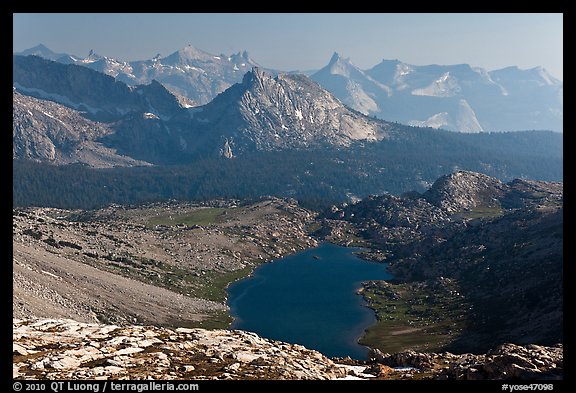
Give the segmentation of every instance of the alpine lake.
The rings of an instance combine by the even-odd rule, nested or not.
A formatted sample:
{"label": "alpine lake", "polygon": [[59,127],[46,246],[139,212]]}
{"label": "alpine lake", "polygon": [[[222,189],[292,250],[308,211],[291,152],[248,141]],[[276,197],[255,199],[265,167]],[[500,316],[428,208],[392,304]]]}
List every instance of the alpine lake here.
{"label": "alpine lake", "polygon": [[373,280],[388,280],[393,277],[387,272],[385,263],[369,262],[358,257],[355,253],[361,249],[338,246],[328,243],[323,243],[317,247],[259,266],[250,277],[231,284],[228,289],[228,301],[234,321],[230,328],[251,331],[266,338],[303,345],[308,348],[317,350],[329,357],[344,357],[349,356],[354,359],[365,360],[369,349],[357,343],[365,329],[376,322],[373,310],[367,308],[363,298],[358,294],[362,281]]}

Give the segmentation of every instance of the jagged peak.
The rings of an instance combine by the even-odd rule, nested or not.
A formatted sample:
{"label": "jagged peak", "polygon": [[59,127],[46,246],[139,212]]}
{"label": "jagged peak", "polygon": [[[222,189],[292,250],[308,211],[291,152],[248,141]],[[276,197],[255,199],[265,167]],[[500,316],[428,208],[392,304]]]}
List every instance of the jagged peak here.
{"label": "jagged peak", "polygon": [[193,58],[210,54],[189,44],[185,47],[177,51],[182,57]]}
{"label": "jagged peak", "polygon": [[102,56],[98,54],[92,49],[91,48],[86,59],[94,60],[98,60],[103,58],[105,56]]}
{"label": "jagged peak", "polygon": [[[248,90],[253,86],[259,86],[263,88],[279,83],[283,84],[285,89],[287,87],[285,82],[289,85],[296,85],[306,89],[309,92],[321,91],[331,96],[329,92],[324,89],[316,82],[305,75],[301,74],[295,74],[281,73],[275,76],[265,71],[261,68],[257,66],[253,66],[251,71],[248,72],[244,75],[242,83]],[[288,87],[290,90],[292,87]]]}
{"label": "jagged peak", "polygon": [[30,51],[37,50],[48,51],[53,52],[53,51],[43,44],[41,43],[29,49]]}
{"label": "jagged peak", "polygon": [[246,73],[243,78],[243,84],[248,84],[255,81],[266,79],[272,79],[272,76],[267,73],[257,66],[253,66],[251,70]]}
{"label": "jagged peak", "polygon": [[336,64],[342,64],[351,65],[353,66],[349,57],[347,58],[342,57],[338,52],[334,52],[328,64],[328,67],[332,66]]}
{"label": "jagged peak", "polygon": [[250,58],[249,54],[245,49],[244,51],[240,51],[236,53],[234,53],[229,56],[224,55],[220,55],[221,58],[228,58],[230,62],[236,63],[238,64],[243,63],[248,66],[253,65],[257,65],[257,64],[254,60]]}
{"label": "jagged peak", "polygon": [[334,52],[328,64],[329,66],[332,65],[340,60],[341,57],[340,56],[337,52]]}
{"label": "jagged peak", "polygon": [[332,56],[328,65],[321,70],[323,72],[327,72],[334,75],[341,75],[349,77],[351,72],[357,71],[361,72],[356,66],[351,63],[350,58],[343,58],[338,52],[334,52]]}

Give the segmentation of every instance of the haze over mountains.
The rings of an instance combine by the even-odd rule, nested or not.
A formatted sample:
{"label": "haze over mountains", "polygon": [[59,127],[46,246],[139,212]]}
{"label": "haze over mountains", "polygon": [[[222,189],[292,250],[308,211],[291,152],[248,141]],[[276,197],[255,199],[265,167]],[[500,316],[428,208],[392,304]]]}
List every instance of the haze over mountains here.
{"label": "haze over mountains", "polygon": [[[34,56],[15,56],[13,76],[15,89],[42,99],[49,99],[85,113],[91,119],[109,124],[116,132],[105,135],[86,135],[87,139],[99,137],[109,146],[136,158],[158,163],[176,159],[180,161],[199,155],[221,155],[230,158],[239,152],[305,148],[324,145],[345,146],[356,140],[376,141],[384,138],[391,124],[371,119],[344,106],[335,97],[305,76],[281,74],[275,78],[257,68],[246,73],[241,83],[236,84],[204,106],[192,108],[185,107],[155,79],[148,85],[128,86],[107,75],[82,67],[50,61]],[[15,133],[21,136],[22,124],[15,125]]]}
{"label": "haze over mountains", "polygon": [[[562,84],[540,69],[525,71],[511,68],[490,72],[464,65],[448,66],[412,66],[396,61],[385,61],[366,72],[334,53],[329,65],[311,76],[325,85],[332,85],[333,94],[312,79],[300,74],[281,73],[273,74],[254,66],[238,81],[201,106],[191,106],[154,78],[147,84],[127,85],[118,76],[135,69],[135,63],[123,63],[91,53],[84,59],[52,52],[43,45],[13,57],[13,113],[14,203],[75,207],[99,206],[114,202],[130,203],[169,198],[198,199],[221,197],[294,196],[301,200],[325,203],[358,199],[370,194],[401,193],[408,189],[423,191],[439,176],[461,169],[482,172],[506,182],[514,178],[553,181],[561,180],[563,175],[562,134],[548,131],[489,133],[460,133],[404,125],[361,114],[381,110],[382,106],[373,98],[384,92],[387,97],[402,96],[404,101],[391,116],[400,116],[415,108],[421,110],[425,105],[409,104],[412,99],[423,99],[441,105],[451,100],[461,109],[459,117],[448,116],[462,128],[466,125],[478,128],[482,118],[471,109],[475,99],[486,106],[497,101],[468,94],[481,85],[486,98],[495,93],[506,97],[523,96],[525,101],[540,88],[562,93]],[[155,57],[154,75],[162,76],[161,70],[175,68],[182,76],[205,66],[212,85],[221,82],[227,66],[237,72],[239,57],[212,56],[189,46],[165,58]],[[79,200],[74,193],[44,192],[55,189],[76,189],[81,183],[86,191]],[[255,64],[244,52],[242,67]],[[517,79],[518,74],[530,74],[532,79]],[[95,171],[89,168],[112,168],[109,172]],[[62,170],[41,164],[64,165]],[[345,105],[336,96],[346,96]],[[129,167],[126,171],[115,170],[122,166]],[[87,166],[67,166],[76,162]]]}
{"label": "haze over mountains", "polygon": [[466,64],[416,66],[396,60],[384,60],[369,70],[362,70],[335,52],[328,65],[310,76],[338,97],[342,102],[363,113],[407,124],[467,132],[542,129],[563,131],[563,83],[550,75],[541,67],[523,70],[513,66],[489,72],[484,69]]}
{"label": "haze over mountains", "polygon": [[[67,64],[38,57],[13,55],[13,151],[15,178],[14,203],[36,204],[43,203],[65,207],[100,206],[111,202],[128,203],[170,198],[199,199],[222,196],[251,197],[262,195],[292,196],[316,206],[385,192],[401,193],[407,189],[424,190],[439,176],[459,169],[479,171],[506,181],[516,178],[557,181],[562,179],[562,133],[549,131],[487,133],[464,133],[410,126],[365,115],[345,104],[336,96],[305,75],[290,73],[273,74],[256,66],[205,105],[193,106],[153,78],[149,84],[129,85],[109,75],[84,66],[95,62]],[[67,175],[51,173],[60,169],[39,166],[31,162],[61,165],[80,163],[96,168],[157,166],[151,170],[140,168],[115,177],[116,169],[106,174],[77,166],[62,169]],[[47,189],[78,186],[77,175],[88,192],[67,194],[66,202],[58,197],[65,194],[40,192],[40,188]],[[199,56],[196,51],[189,48],[178,53],[178,58]],[[357,79],[367,74],[359,71],[350,75]],[[371,83],[371,89],[384,88],[382,83]],[[41,50],[39,55],[59,57]],[[333,63],[343,65],[336,55]],[[53,176],[62,180],[51,184]]]}
{"label": "haze over mountains", "polygon": [[[499,70],[491,71],[465,64],[415,66],[396,60],[385,60],[368,70],[361,70],[350,61],[335,53],[327,66],[312,74],[311,78],[335,95],[343,103],[365,114],[391,121],[396,121],[406,124],[467,132],[527,130],[537,129],[563,132],[563,83],[550,75],[541,67],[525,70],[512,66]],[[27,55],[33,54],[63,63],[82,65],[110,75],[130,85],[147,84],[156,79],[179,98],[184,106],[196,106],[206,104],[225,89],[242,80],[244,74],[254,66],[260,66],[244,52],[231,55],[214,55],[195,48],[190,45],[165,57],[158,55],[148,60],[125,62],[90,52],[86,58],[53,52],[42,44],[16,54]],[[275,76],[279,71],[265,70]]]}
{"label": "haze over mountains", "polygon": [[129,85],[149,84],[153,80],[160,82],[172,92],[183,99],[184,106],[196,106],[206,104],[233,84],[241,81],[245,73],[255,66],[260,66],[255,61],[251,59],[246,51],[228,55],[213,55],[189,45],[165,57],[159,54],[148,60],[126,62],[98,54],[90,50],[88,56],[83,58],[78,56],[54,52],[41,44],[16,54],[23,55],[34,55],[65,64],[75,64],[84,66],[111,76]]}

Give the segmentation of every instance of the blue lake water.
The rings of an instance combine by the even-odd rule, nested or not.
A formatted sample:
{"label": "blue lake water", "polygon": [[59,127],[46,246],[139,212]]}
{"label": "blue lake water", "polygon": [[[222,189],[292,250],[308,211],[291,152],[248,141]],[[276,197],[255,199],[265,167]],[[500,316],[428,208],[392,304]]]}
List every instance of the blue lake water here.
{"label": "blue lake water", "polygon": [[252,331],[263,337],[303,345],[311,349],[315,349],[330,357],[335,356],[349,356],[356,359],[366,359],[368,349],[356,342],[367,327],[375,322],[374,312],[365,306],[363,298],[355,292],[361,287],[361,281],[389,279],[393,277],[386,271],[386,264],[364,261],[352,253],[358,249],[337,246],[329,243],[323,243],[319,247],[298,253],[261,266],[255,270],[252,276],[231,285],[228,289],[229,304],[234,321],[231,328]]}

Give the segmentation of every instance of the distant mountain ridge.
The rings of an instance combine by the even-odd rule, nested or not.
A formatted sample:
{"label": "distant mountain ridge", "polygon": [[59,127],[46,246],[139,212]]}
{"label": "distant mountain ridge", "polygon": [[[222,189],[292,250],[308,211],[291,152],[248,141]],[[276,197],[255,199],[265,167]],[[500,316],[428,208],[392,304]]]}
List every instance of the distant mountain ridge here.
{"label": "distant mountain ridge", "polygon": [[218,94],[222,92],[235,83],[240,82],[246,72],[250,71],[253,66],[261,66],[249,57],[246,51],[230,55],[214,55],[189,45],[165,57],[158,54],[151,59],[126,62],[98,54],[91,50],[88,56],[84,58],[77,56],[54,52],[41,44],[35,47],[15,54],[20,55],[34,55],[65,64],[74,64],[84,66],[111,76],[131,86],[148,84],[155,80],[161,83],[170,91],[181,99],[186,106],[198,106],[208,103]]}
{"label": "distant mountain ridge", "polygon": [[[317,71],[306,72],[310,77],[348,106],[364,114],[416,126],[438,128],[467,132],[491,131],[544,130],[563,131],[563,82],[556,79],[540,66],[525,71],[513,66],[491,71],[465,64],[416,66],[396,60],[385,60],[370,69],[362,70],[335,52],[327,66]],[[63,53],[56,53],[41,44],[16,54],[21,55],[35,55],[66,64],[77,64],[105,73],[131,86],[150,83],[155,80],[163,84],[186,107],[205,105],[233,84],[241,82],[244,74],[257,66],[272,75],[278,75],[279,71],[264,68],[251,58],[246,51],[230,55],[214,55],[189,45],[165,57],[158,54],[151,59],[125,62],[92,52],[85,58]]]}
{"label": "distant mountain ridge", "polygon": [[[277,195],[304,198],[313,205],[327,201],[354,200],[372,193],[397,192],[408,187],[419,190],[429,186],[432,180],[448,171],[463,169],[481,171],[504,180],[516,177],[550,180],[562,179],[562,134],[546,131],[468,134],[408,126],[368,117],[344,105],[333,95],[304,75],[280,74],[275,77],[257,68],[245,74],[243,81],[232,86],[202,107],[187,107],[159,83],[154,81],[148,85],[129,86],[105,74],[74,64],[64,64],[32,56],[14,56],[13,72],[14,92],[13,140],[14,176],[18,181],[13,190],[17,203],[50,203],[91,206],[108,201],[132,202],[157,198],[201,198],[225,195]],[[78,189],[79,184],[77,178],[91,196],[64,200],[45,198],[47,190],[67,186]],[[154,167],[100,171],[78,166],[67,168],[49,168],[29,161],[59,165],[82,163],[93,167],[136,166],[154,165]]]}
{"label": "distant mountain ridge", "polygon": [[467,132],[541,129],[563,131],[563,83],[553,77],[541,67],[526,70],[510,67],[489,72],[479,67],[472,67],[468,64],[415,66],[396,60],[385,60],[368,70],[362,70],[335,52],[328,65],[310,76],[349,106],[365,114],[417,126],[439,128]]}
{"label": "distant mountain ridge", "polygon": [[44,44],[40,44],[31,48],[18,52],[14,53],[15,55],[26,56],[32,55],[44,58],[50,60],[56,61],[60,59],[65,60],[62,58],[69,57],[74,57],[65,53],[57,53],[48,48]]}
{"label": "distant mountain ridge", "polygon": [[167,159],[180,160],[200,155],[216,156],[220,154],[228,158],[251,151],[307,148],[332,145],[346,147],[354,141],[374,142],[390,136],[394,126],[390,123],[371,119],[344,106],[338,99],[305,76],[294,74],[281,74],[275,77],[256,67],[246,73],[241,83],[235,84],[204,106],[191,108],[184,105],[158,82],[154,80],[148,85],[129,86],[105,74],[73,64],[63,64],[33,56],[14,55],[13,86],[21,93],[57,102],[79,111],[92,120],[111,123],[109,127],[115,131],[102,137],[102,142],[126,155],[149,162],[163,162]]}
{"label": "distant mountain ridge", "polygon": [[117,154],[115,149],[104,146],[98,139],[114,132],[111,128],[104,124],[92,121],[81,116],[79,112],[54,102],[46,100],[41,100],[13,91],[13,158],[59,164],[82,163],[97,167],[148,165],[147,163]]}
{"label": "distant mountain ridge", "polygon": [[155,116],[170,117],[182,108],[177,99],[171,94],[159,83],[154,81],[147,85],[131,87],[107,75],[86,68],[71,64],[63,64],[34,56],[13,56],[13,85],[22,92],[43,99],[48,99],[84,112],[90,117],[103,121],[111,121],[116,120],[131,112],[156,112]]}

